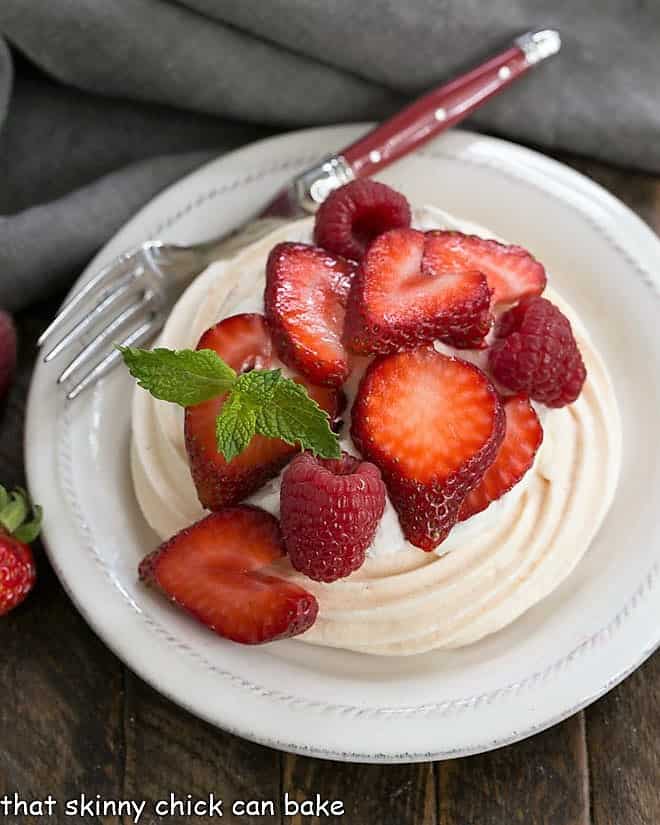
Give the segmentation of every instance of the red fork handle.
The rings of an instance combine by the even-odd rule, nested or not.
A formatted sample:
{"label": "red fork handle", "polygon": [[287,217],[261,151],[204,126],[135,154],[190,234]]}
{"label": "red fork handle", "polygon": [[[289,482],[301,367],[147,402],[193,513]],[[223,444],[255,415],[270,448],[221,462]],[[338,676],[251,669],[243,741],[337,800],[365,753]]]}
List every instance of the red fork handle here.
{"label": "red fork handle", "polygon": [[466,74],[430,92],[343,150],[325,158],[299,175],[260,212],[261,217],[298,217],[303,214],[313,214],[330,192],[357,177],[370,176],[457,123],[528,71],[532,66],[559,51],[561,43],[559,35],[555,30],[541,30],[527,33],[517,38],[509,48]]}
{"label": "red fork handle", "polygon": [[469,72],[431,91],[340,152],[355,177],[370,176],[462,120],[492,97],[510,85],[538,62],[558,51],[560,44],[559,35],[553,31],[529,32],[517,39],[512,46]]}

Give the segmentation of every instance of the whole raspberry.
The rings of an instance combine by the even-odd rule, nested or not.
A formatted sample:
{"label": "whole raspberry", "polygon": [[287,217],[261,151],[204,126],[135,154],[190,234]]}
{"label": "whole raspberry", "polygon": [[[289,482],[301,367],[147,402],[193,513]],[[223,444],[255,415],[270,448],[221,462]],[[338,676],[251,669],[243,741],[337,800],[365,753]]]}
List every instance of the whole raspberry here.
{"label": "whole raspberry", "polygon": [[363,565],[367,549],[373,539],[385,505],[385,489],[378,467],[368,462],[364,462],[344,452],[340,459],[319,459],[305,453],[294,459],[285,471],[282,477],[280,522],[285,544],[293,567],[316,581],[331,582],[347,576]]}
{"label": "whole raspberry", "polygon": [[533,399],[550,407],[562,407],[575,401],[580,393],[586,378],[586,370],[569,321],[558,308],[544,297],[526,297],[517,305],[502,315],[496,330],[496,340],[489,352],[489,366],[493,376],[503,386],[516,393],[524,392]]}
{"label": "whole raspberry", "polygon": [[355,260],[360,260],[370,242],[387,230],[409,227],[411,222],[411,211],[407,199],[400,193],[381,183],[367,179],[360,179],[351,182],[333,191],[317,210],[314,233],[314,242],[331,253]]}

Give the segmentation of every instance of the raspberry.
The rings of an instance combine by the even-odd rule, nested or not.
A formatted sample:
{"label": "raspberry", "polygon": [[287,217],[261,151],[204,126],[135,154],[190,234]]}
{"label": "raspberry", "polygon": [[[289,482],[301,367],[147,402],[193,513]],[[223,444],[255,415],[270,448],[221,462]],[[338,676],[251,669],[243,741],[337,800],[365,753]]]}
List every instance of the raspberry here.
{"label": "raspberry", "polygon": [[385,489],[378,467],[368,462],[364,462],[344,452],[339,460],[318,459],[306,453],[294,459],[283,474],[281,490],[281,528],[287,550],[293,567],[316,581],[331,582],[347,576],[359,568],[364,562],[367,549],[372,542],[385,505]]}
{"label": "raspberry", "polygon": [[489,366],[493,376],[503,386],[516,393],[524,392],[533,399],[550,407],[562,407],[575,401],[580,393],[586,378],[586,370],[569,322],[560,310],[544,297],[528,297],[502,315],[496,331],[496,340],[489,352]]}
{"label": "raspberry", "polygon": [[406,197],[383,184],[365,178],[351,182],[333,191],[321,205],[317,211],[314,233],[314,242],[331,253],[355,260],[360,260],[370,242],[387,230],[409,227],[411,222],[411,210]]}

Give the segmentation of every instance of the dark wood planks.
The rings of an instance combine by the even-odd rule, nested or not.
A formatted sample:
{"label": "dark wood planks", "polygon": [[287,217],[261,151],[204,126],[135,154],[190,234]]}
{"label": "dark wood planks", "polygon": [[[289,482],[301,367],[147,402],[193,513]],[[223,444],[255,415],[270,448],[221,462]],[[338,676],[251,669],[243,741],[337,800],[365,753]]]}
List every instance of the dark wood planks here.
{"label": "dark wood planks", "polygon": [[583,716],[580,714],[551,729],[523,742],[482,755],[437,764],[438,825],[589,825],[588,771]]}
{"label": "dark wood planks", "polygon": [[[656,655],[618,687],[586,711],[592,802],[592,820],[595,825],[651,825],[660,822],[660,681],[660,653]],[[660,233],[660,178],[630,173],[582,161],[579,168],[597,180],[625,202]]]}
{"label": "dark wood planks", "polygon": [[586,711],[592,794],[592,813],[594,825],[655,825],[660,822],[660,655],[656,655],[622,684]]}
{"label": "dark wood planks", "polygon": [[[123,771],[123,740],[119,734],[122,712],[122,666],[89,629],[60,586],[39,545],[36,550],[39,578],[36,590],[24,605],[0,621],[0,797],[17,792],[24,799],[42,799],[50,793],[61,803],[50,823],[73,822],[65,818],[62,806],[67,798],[75,797],[83,790],[89,795],[100,793],[109,798],[117,796],[121,790]],[[9,485],[24,483],[22,449],[25,396],[35,354],[33,344],[43,322],[38,308],[19,321],[19,372],[10,396],[1,413],[0,454],[3,482]],[[40,822],[39,817],[30,817],[19,822]]]}
{"label": "dark wood planks", "polygon": [[[141,821],[141,825],[164,821],[181,824],[217,822],[251,825],[258,823],[280,823],[280,817],[232,816],[231,807],[236,800],[272,800],[279,804],[282,754],[223,732],[192,716],[163,697],[127,670],[124,727],[126,762],[124,793],[127,799],[145,799],[149,802],[148,811]],[[174,816],[162,820],[154,814],[156,801],[168,799],[171,792],[184,803],[189,794],[195,799],[208,800],[210,792],[224,801],[223,818],[209,816],[189,817],[177,810]]]}
{"label": "dark wood planks", "polygon": [[300,802],[305,799],[313,799],[316,793],[326,800],[341,800],[344,804],[344,816],[303,817],[299,816],[283,817],[284,825],[308,825],[324,823],[328,825],[374,825],[436,825],[436,814],[433,764],[405,765],[355,765],[302,757],[286,756],[284,760],[283,791]]}

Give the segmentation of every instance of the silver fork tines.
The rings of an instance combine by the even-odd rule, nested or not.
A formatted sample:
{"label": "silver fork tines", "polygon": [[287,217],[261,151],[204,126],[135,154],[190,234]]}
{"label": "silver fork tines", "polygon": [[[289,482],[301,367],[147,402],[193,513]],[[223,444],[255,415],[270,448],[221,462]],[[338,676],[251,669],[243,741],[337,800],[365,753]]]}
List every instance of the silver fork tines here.
{"label": "silver fork tines", "polygon": [[75,310],[83,306],[86,300],[97,290],[106,286],[130,271],[130,260],[137,255],[138,250],[121,256],[111,264],[102,269],[88,281],[75,293],[65,301],[55,318],[38,339],[38,346],[43,346],[52,335],[66,326],[67,321],[74,317]]}
{"label": "silver fork tines", "polygon": [[127,276],[113,289],[107,293],[104,298],[74,325],[50,350],[44,357],[44,361],[48,362],[55,358],[71,344],[81,339],[87,331],[100,322],[107,318],[111,309],[120,303],[122,299],[134,293],[138,276],[131,274]]}
{"label": "silver fork tines", "polygon": [[[122,356],[117,349],[113,349],[103,358],[74,386],[66,393],[67,400],[73,400],[86,389],[113,369]],[[141,325],[119,343],[123,346],[139,346],[147,342],[153,337],[160,327],[160,323],[153,319]]]}
{"label": "silver fork tines", "polygon": [[[103,329],[89,343],[85,345],[58,377],[58,383],[64,383],[72,376],[74,372],[90,360],[92,356],[105,344],[113,345],[118,342],[117,335],[131,320],[139,318],[143,311],[143,300],[134,301],[130,306],[123,310]],[[47,355],[45,360],[49,360]]]}
{"label": "silver fork tines", "polygon": [[67,351],[73,356],[59,375],[58,383],[67,385],[66,397],[72,400],[110,371],[119,361],[121,356],[114,345],[137,346],[147,343],[156,334],[173,305],[187,285],[217,254],[217,245],[204,244],[193,247],[167,245],[160,242],[149,242],[134,250],[121,256],[94,276],[66,301],[53,321],[39,339],[39,346],[50,346],[43,359],[49,363]]}

